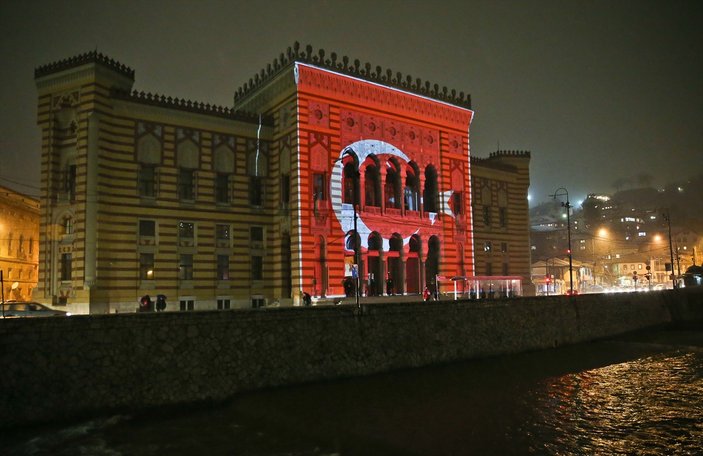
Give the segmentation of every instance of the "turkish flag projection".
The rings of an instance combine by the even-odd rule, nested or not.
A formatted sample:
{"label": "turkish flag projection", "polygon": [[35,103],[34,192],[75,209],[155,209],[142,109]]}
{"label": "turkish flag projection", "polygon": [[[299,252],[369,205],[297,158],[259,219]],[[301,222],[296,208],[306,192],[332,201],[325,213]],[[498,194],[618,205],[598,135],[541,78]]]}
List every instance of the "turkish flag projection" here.
{"label": "turkish flag projection", "polygon": [[310,286],[319,294],[332,295],[341,294],[350,257],[355,255],[355,231],[358,247],[360,277],[369,279],[369,286],[380,286],[382,276],[390,278],[399,292],[419,292],[440,272],[445,276],[473,274],[473,251],[471,231],[469,145],[469,128],[474,111],[298,62],[296,70],[299,120],[298,140],[300,167],[300,229],[301,281],[303,288]]}

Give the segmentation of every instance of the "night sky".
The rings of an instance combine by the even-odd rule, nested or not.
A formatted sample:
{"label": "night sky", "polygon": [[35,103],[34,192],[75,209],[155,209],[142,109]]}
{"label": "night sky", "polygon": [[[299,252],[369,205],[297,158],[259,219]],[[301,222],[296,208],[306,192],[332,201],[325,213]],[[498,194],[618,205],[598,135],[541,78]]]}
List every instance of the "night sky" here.
{"label": "night sky", "polygon": [[471,129],[471,154],[483,157],[496,150],[531,150],[531,203],[543,201],[559,187],[567,187],[574,202],[591,192],[612,192],[615,180],[649,174],[658,186],[703,172],[703,9],[697,1],[394,1],[383,0],[327,1],[53,1],[3,0],[0,4],[1,105],[0,116],[0,184],[31,195],[39,195],[40,132],[36,126],[36,92],[32,72],[38,66],[96,49],[135,70],[135,89],[221,105],[231,105],[234,91],[296,41],[385,68],[471,94],[475,116]]}

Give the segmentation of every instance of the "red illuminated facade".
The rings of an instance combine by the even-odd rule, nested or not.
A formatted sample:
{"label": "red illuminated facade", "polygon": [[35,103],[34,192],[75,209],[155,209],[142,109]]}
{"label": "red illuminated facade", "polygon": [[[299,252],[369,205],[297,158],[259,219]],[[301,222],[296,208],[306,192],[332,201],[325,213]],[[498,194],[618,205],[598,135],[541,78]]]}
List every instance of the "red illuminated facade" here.
{"label": "red illuminated facade", "polygon": [[344,277],[349,276],[355,253],[354,219],[355,213],[360,275],[369,295],[388,293],[420,293],[426,284],[433,289],[435,275],[469,275],[473,274],[469,177],[469,127],[473,114],[471,110],[297,62],[296,73],[299,118],[298,124],[300,175],[300,242],[302,289],[312,289],[315,295],[341,294]]}

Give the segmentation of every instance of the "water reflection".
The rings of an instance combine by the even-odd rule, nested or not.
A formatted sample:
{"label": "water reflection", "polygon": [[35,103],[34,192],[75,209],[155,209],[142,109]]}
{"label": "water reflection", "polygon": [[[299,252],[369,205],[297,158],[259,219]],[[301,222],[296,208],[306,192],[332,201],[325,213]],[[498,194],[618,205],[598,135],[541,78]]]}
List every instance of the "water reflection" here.
{"label": "water reflection", "polygon": [[697,353],[663,354],[612,365],[576,374],[568,374],[545,382],[545,394],[534,396],[538,410],[543,411],[538,418],[530,423],[529,430],[538,445],[531,445],[532,451],[558,454],[567,451],[572,454],[695,454],[703,450],[703,358]]}
{"label": "water reflection", "polygon": [[584,454],[699,454],[703,437],[703,327],[692,331],[653,331],[618,339],[540,352],[262,392],[240,396],[229,404],[201,409],[171,409],[144,415],[111,417],[107,419],[28,430],[10,436],[0,436],[0,454],[103,455],[359,455]]}

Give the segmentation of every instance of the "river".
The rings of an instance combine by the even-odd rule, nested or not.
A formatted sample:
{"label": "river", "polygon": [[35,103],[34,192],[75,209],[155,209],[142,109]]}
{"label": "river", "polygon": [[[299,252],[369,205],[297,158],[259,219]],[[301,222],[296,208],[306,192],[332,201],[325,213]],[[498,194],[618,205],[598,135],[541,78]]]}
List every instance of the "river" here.
{"label": "river", "polygon": [[241,395],[225,404],[202,407],[165,408],[144,414],[123,414],[70,423],[41,426],[0,434],[0,455],[249,455],[253,456],[310,455],[618,455],[703,454],[703,325],[681,329],[656,329],[586,344],[511,356],[471,361],[358,378],[276,389]]}

